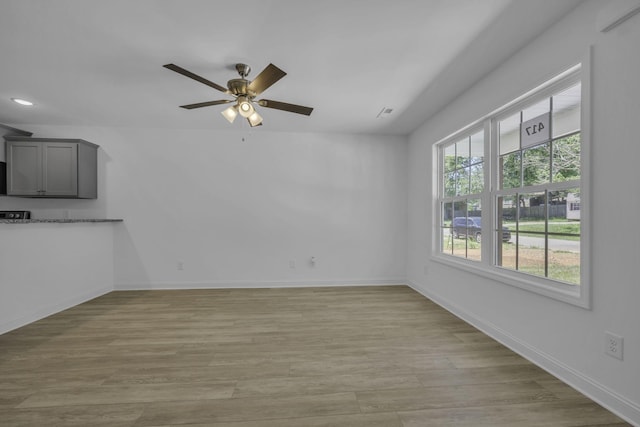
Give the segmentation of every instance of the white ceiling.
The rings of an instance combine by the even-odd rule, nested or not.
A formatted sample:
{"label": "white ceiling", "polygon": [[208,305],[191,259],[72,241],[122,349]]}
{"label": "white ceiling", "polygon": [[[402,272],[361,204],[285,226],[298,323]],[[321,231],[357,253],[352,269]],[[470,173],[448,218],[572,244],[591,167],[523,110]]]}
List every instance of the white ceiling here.
{"label": "white ceiling", "polygon": [[[316,108],[310,117],[260,107],[265,123],[258,131],[280,131],[406,134],[518,49],[574,8],[581,0],[534,1],[530,0],[261,0],[232,1],[195,0],[0,0],[0,123],[20,124],[222,129],[247,129],[248,123],[239,120],[230,125],[220,114],[224,105],[184,111],[180,105],[230,97],[161,66],[171,62],[226,87],[226,80],[238,77],[233,65],[241,61],[253,67],[249,80],[271,62],[289,74],[262,94],[267,98]],[[34,101],[34,107],[24,107],[9,101],[14,96]],[[385,106],[394,110],[387,119],[375,118]]]}

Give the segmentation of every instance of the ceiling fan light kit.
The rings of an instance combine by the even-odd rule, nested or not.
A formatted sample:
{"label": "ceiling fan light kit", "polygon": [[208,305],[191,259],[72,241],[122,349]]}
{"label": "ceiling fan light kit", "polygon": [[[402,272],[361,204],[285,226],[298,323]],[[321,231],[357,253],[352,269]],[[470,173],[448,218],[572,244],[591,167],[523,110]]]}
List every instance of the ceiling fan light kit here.
{"label": "ceiling fan light kit", "polygon": [[233,123],[238,114],[237,105],[232,105],[234,106],[229,107],[221,112],[222,115],[231,123]]}
{"label": "ceiling fan light kit", "polygon": [[237,104],[239,112],[242,117],[247,118],[254,112],[254,109],[249,99],[245,96],[238,96],[237,100]]}
{"label": "ceiling fan light kit", "polygon": [[262,125],[263,118],[256,112],[254,111],[247,119],[252,127]]}
{"label": "ceiling fan light kit", "polygon": [[[232,124],[238,115],[246,118],[251,127],[262,125],[263,118],[258,113],[255,108],[254,103],[262,107],[275,109],[309,116],[314,108],[265,99],[255,100],[255,98],[287,74],[271,63],[252,81],[246,79],[251,70],[248,65],[239,63],[235,67],[241,78],[232,79],[227,82],[227,88],[210,81],[174,64],[166,64],[164,67],[211,87],[226,94],[233,96],[235,100],[234,104],[220,113]],[[234,102],[234,100],[217,100],[184,105],[180,108],[192,109]]]}

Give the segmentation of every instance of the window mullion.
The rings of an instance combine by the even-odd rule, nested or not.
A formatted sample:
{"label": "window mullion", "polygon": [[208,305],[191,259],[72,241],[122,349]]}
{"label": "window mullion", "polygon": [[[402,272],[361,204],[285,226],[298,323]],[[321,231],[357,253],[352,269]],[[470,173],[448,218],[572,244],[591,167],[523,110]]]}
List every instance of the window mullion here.
{"label": "window mullion", "polygon": [[494,140],[496,132],[494,128],[494,122],[489,118],[484,121],[484,169],[484,190],[482,195],[483,211],[483,236],[485,236],[482,243],[482,262],[488,266],[493,265],[495,256],[494,246],[495,233],[493,232],[495,225],[495,206],[492,195],[493,191],[496,187],[497,179],[496,173],[497,169],[494,159],[495,147],[496,149]]}

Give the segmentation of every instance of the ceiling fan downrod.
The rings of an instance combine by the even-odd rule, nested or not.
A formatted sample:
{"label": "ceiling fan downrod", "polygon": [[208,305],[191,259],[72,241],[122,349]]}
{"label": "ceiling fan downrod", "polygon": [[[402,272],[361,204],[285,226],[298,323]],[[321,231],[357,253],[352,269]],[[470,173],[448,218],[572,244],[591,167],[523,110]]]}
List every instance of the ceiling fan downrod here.
{"label": "ceiling fan downrod", "polygon": [[238,63],[237,63],[235,67],[240,76],[244,79],[248,76],[251,70],[250,66],[246,64]]}

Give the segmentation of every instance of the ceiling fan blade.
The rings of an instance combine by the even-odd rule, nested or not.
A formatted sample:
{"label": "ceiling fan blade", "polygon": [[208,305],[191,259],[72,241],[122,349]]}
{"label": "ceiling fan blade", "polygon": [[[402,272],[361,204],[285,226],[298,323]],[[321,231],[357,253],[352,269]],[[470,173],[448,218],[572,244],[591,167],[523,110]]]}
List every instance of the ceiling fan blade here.
{"label": "ceiling fan blade", "polygon": [[185,105],[179,106],[182,108],[188,109],[192,109],[217,105],[229,103],[234,101],[230,100],[217,100],[215,101],[211,101],[192,104]]}
{"label": "ceiling fan blade", "polygon": [[271,86],[287,74],[285,72],[274,65],[270,63],[266,68],[257,75],[256,78],[252,80],[248,87],[249,91],[253,93],[253,97],[258,95]]}
{"label": "ceiling fan blade", "polygon": [[230,93],[227,88],[226,88],[208,80],[189,71],[185,69],[174,64],[165,64],[164,67],[178,73],[195,80],[206,85],[218,90],[224,93]]}
{"label": "ceiling fan blade", "polygon": [[258,101],[259,105],[267,108],[271,108],[286,111],[301,114],[309,116],[312,112],[314,108],[292,104],[276,101],[263,99]]}

